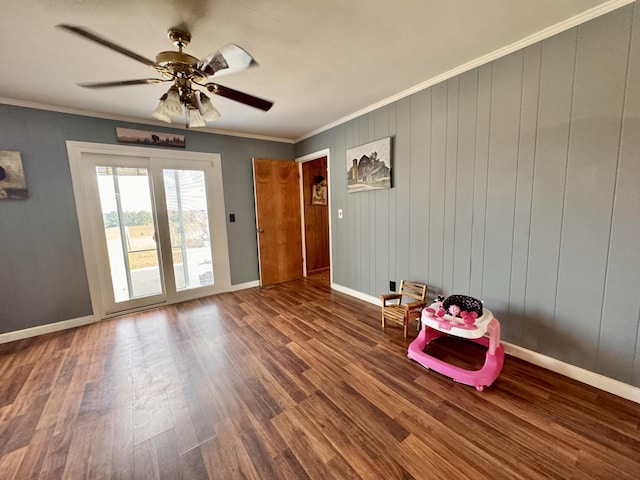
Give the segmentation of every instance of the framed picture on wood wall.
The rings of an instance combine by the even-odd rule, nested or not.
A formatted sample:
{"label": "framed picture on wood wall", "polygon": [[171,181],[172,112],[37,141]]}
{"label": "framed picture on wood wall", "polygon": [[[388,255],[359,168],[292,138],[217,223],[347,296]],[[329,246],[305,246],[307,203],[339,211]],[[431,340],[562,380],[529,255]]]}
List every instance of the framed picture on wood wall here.
{"label": "framed picture on wood wall", "polygon": [[391,188],[391,136],[383,139],[372,142],[356,147],[347,150],[346,154],[347,160],[347,192],[351,193],[370,190],[385,189]]}

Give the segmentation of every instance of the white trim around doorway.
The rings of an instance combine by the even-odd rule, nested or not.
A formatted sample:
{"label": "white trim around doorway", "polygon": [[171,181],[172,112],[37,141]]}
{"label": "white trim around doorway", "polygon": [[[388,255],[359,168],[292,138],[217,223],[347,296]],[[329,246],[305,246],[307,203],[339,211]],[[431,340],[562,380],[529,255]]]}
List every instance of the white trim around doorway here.
{"label": "white trim around doorway", "polygon": [[307,277],[307,267],[306,250],[303,245],[306,245],[304,218],[304,194],[302,182],[302,163],[319,159],[323,157],[327,157],[327,176],[329,180],[329,187],[327,193],[328,208],[329,234],[330,278],[330,282],[333,287],[333,259],[332,236],[332,227],[331,186],[332,184],[330,172],[330,149],[328,148],[299,157],[295,159],[298,164],[300,186],[301,222],[303,253],[304,276]]}

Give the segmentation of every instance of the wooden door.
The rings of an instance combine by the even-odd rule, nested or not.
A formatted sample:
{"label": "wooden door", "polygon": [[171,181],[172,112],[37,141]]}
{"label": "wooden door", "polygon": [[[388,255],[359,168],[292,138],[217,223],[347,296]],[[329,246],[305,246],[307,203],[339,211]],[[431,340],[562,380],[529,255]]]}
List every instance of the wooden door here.
{"label": "wooden door", "polygon": [[327,156],[302,163],[305,242],[305,249],[308,275],[328,270],[330,266],[329,242],[328,202]]}
{"label": "wooden door", "polygon": [[259,256],[260,284],[266,286],[303,277],[303,264],[301,222],[298,163],[279,160],[254,158],[253,162],[256,209],[256,218]]}

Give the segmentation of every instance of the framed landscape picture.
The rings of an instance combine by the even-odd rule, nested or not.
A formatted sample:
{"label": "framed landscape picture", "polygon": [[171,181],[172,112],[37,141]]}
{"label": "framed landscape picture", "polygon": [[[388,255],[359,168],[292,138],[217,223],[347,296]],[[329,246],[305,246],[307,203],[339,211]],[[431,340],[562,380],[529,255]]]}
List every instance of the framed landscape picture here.
{"label": "framed landscape picture", "polygon": [[185,139],[184,135],[138,130],[116,127],[116,137],[118,142],[140,144],[147,146],[161,146],[179,148],[185,148]]}
{"label": "framed landscape picture", "polygon": [[20,153],[16,151],[6,151],[0,150],[0,200],[5,199],[27,199],[27,191],[22,162]]}
{"label": "framed landscape picture", "polygon": [[356,147],[347,150],[346,154],[347,160],[347,192],[351,193],[363,191],[391,188],[391,136],[383,139],[375,141]]}

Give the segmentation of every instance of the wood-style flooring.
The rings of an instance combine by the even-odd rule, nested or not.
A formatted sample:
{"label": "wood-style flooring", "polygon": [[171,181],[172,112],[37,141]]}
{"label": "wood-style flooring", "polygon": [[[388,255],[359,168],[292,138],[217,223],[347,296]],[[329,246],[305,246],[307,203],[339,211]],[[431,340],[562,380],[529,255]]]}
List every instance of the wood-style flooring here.
{"label": "wood-style flooring", "polygon": [[[380,328],[379,308],[329,289],[325,276],[209,297],[0,346],[0,479],[309,479],[640,479],[640,406],[508,356],[502,374],[494,384],[482,393],[425,369],[406,358],[407,340],[398,327]],[[461,365],[479,365],[483,357],[482,347],[444,340],[431,351],[443,357],[459,356]]]}

